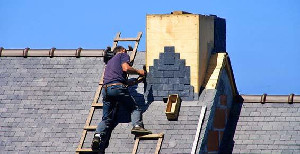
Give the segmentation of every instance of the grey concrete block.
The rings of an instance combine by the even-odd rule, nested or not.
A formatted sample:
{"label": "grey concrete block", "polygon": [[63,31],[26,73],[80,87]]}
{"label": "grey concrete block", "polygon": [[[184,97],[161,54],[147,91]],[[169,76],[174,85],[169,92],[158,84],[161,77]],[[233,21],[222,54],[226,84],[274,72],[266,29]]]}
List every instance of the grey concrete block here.
{"label": "grey concrete block", "polygon": [[152,86],[153,90],[160,91],[162,90],[164,85],[162,84],[152,84]]}
{"label": "grey concrete block", "polygon": [[182,78],[169,78],[168,81],[169,79],[169,83],[176,84],[180,84],[181,82],[180,83],[181,79]]}
{"label": "grey concrete block", "polygon": [[183,78],[179,78],[179,82],[182,84],[189,85],[190,83],[190,78],[185,77]]}
{"label": "grey concrete block", "polygon": [[162,90],[169,91],[174,89],[173,84],[163,84],[162,83],[163,87],[162,89],[159,90]]}
{"label": "grey concrete block", "polygon": [[174,76],[174,71],[164,71],[163,74],[164,78],[173,78]]}
{"label": "grey concrete block", "polygon": [[164,48],[164,52],[171,52],[175,53],[175,47],[173,46],[165,46]]}
{"label": "grey concrete block", "polygon": [[[154,65],[156,70],[161,71],[168,71],[169,69],[169,65],[165,65],[160,63],[161,64],[155,65]],[[172,64],[171,66],[173,66]]]}
{"label": "grey concrete block", "polygon": [[185,85],[183,84],[178,84],[174,85],[174,90],[176,90],[181,91],[186,90],[188,89],[185,89]]}
{"label": "grey concrete block", "polygon": [[169,84],[169,82],[168,78],[160,78],[158,81],[162,84]]}
{"label": "grey concrete block", "polygon": [[181,71],[174,71],[174,77],[177,78],[183,78],[185,76],[185,72],[180,70]]}
{"label": "grey concrete block", "polygon": [[[167,91],[159,91],[157,96],[163,97],[167,97],[169,94],[169,92]],[[160,100],[162,100],[161,98]]]}
{"label": "grey concrete block", "polygon": [[163,72],[164,71],[154,71],[153,76],[153,77],[157,77],[160,78],[164,77]]}
{"label": "grey concrete block", "polygon": [[180,60],[180,54],[179,53],[175,53],[174,56],[174,57],[176,61],[179,60]]}
{"label": "grey concrete block", "polygon": [[175,58],[173,57],[167,57],[167,56],[163,59],[163,63],[166,65],[174,65],[175,63]]}
{"label": "grey concrete block", "polygon": [[171,71],[175,71],[173,72],[180,71],[180,69],[178,65],[176,64],[172,65],[164,65],[164,70]]}

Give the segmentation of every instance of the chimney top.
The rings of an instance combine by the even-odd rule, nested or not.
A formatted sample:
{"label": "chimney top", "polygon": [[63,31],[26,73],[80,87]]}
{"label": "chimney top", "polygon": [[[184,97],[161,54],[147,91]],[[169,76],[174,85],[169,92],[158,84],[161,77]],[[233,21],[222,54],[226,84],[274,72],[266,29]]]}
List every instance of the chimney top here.
{"label": "chimney top", "polygon": [[183,11],[174,11],[170,13],[176,15],[187,14],[191,14],[191,13]]}

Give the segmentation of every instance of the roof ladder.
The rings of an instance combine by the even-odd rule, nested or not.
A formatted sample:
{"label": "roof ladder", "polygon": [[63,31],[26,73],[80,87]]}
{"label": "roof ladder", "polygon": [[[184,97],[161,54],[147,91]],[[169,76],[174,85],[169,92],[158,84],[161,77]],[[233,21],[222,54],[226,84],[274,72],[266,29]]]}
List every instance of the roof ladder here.
{"label": "roof ladder", "polygon": [[151,140],[156,139],[158,139],[157,145],[155,150],[155,154],[159,154],[159,153],[162,143],[164,135],[165,134],[162,133],[158,134],[151,134],[137,137],[139,136],[136,136],[136,138],[134,146],[132,153],[132,154],[136,154],[137,152],[138,147],[139,143],[139,141],[143,139],[146,140],[153,139]]}
{"label": "roof ladder", "polygon": [[[101,92],[103,85],[103,80],[105,68],[105,65],[100,79],[98,88],[97,89],[87,118],[81,137],[79,144],[76,150],[76,152],[77,154],[81,153],[90,152],[96,152],[98,151],[94,151],[90,148],[83,148],[83,146],[85,142],[88,130],[89,131],[95,131],[97,126],[95,126],[91,125],[92,120],[96,109],[101,109],[103,105],[103,103],[99,102],[99,100]],[[118,32],[114,40],[112,50],[117,46],[119,41],[135,41],[135,45],[133,49],[131,50],[130,59],[130,63],[132,63],[132,65],[136,55],[136,54],[139,43],[140,40],[142,36],[142,32],[139,32],[136,38],[120,38],[121,33],[119,32]],[[93,138],[89,139],[92,140],[92,139]]]}

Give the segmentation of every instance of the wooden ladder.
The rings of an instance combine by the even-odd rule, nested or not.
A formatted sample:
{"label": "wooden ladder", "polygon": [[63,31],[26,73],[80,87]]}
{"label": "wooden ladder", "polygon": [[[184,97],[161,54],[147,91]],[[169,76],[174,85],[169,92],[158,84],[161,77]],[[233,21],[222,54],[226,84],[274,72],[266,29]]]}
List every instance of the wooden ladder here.
{"label": "wooden ladder", "polygon": [[156,140],[156,139],[158,140],[155,151],[155,154],[159,154],[159,153],[162,143],[164,135],[165,134],[162,133],[158,134],[151,134],[142,136],[136,137],[134,147],[132,153],[132,154],[136,154],[137,152],[138,147],[140,139],[141,140]]}
{"label": "wooden ladder", "polygon": [[[94,114],[96,109],[101,109],[103,105],[103,103],[99,102],[99,98],[103,87],[103,80],[105,68],[105,65],[100,79],[98,88],[97,89],[95,94],[94,99],[91,105],[91,109],[90,110],[84,127],[83,130],[79,144],[76,150],[76,152],[77,154],[87,152],[96,152],[98,151],[94,151],[90,148],[83,148],[83,147],[86,137],[88,131],[95,131],[97,126],[94,126],[90,125]],[[117,46],[119,41],[135,41],[135,45],[131,52],[130,57],[130,62],[132,65],[136,55],[136,54],[139,43],[140,40],[142,36],[142,32],[139,32],[136,38],[120,38],[121,33],[119,31],[114,39],[112,50]],[[92,139],[93,138],[89,139],[92,140]]]}

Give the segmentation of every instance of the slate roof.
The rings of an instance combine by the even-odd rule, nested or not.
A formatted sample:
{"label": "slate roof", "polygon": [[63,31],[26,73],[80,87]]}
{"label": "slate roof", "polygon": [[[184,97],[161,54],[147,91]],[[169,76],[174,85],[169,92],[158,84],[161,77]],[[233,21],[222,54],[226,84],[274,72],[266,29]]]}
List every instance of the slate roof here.
{"label": "slate roof", "polygon": [[[88,113],[96,91],[103,68],[103,58],[69,58],[65,57],[59,58],[39,58],[1,57],[0,62],[0,153],[42,153],[74,153],[78,145]],[[228,122],[224,134],[220,149],[224,152],[245,153],[256,152],[268,153],[272,152],[295,153],[300,153],[300,114],[300,104],[276,103],[265,104],[253,103],[241,103],[233,102]],[[207,109],[201,131],[197,152],[201,146],[205,150],[207,139],[207,133],[212,127],[215,109],[219,103],[219,96],[224,93],[228,94],[228,101],[233,99],[229,94],[231,93],[227,79],[223,75],[222,82],[217,89],[204,89],[200,96],[199,101],[183,101],[180,110],[178,121],[168,121],[164,113],[166,105],[163,101],[156,101],[149,103],[144,99],[144,85],[140,84],[130,89],[138,103],[145,108],[144,119],[145,127],[156,133],[165,133],[160,153],[190,153],[194,139],[201,109],[205,105]],[[131,125],[128,112],[126,116],[119,116],[120,123],[113,132],[107,153],[131,153],[134,145],[134,136],[130,134]],[[138,153],[151,153],[155,151],[157,140],[141,140],[138,149]],[[134,67],[141,69],[145,62],[145,52],[138,52],[135,61]],[[91,125],[95,125],[100,121],[102,112],[99,108],[94,115]],[[89,147],[93,132],[89,132],[84,147]],[[125,110],[121,112],[126,114]]]}
{"label": "slate roof", "polygon": [[[231,112],[230,121],[227,126],[227,134],[223,136],[228,138],[222,140],[228,143],[233,141],[234,145],[230,144],[224,145],[225,149],[233,152],[234,153],[300,153],[300,104],[298,103],[290,104],[286,103],[268,103],[264,104],[258,103],[247,103],[235,104]],[[230,150],[228,149],[233,148]]]}
{"label": "slate roof", "polygon": [[37,153],[50,152],[54,153],[58,152],[65,153],[74,153],[79,141],[85,121],[99,81],[103,64],[102,58],[69,58],[65,57],[61,58],[27,58],[13,57],[11,58],[1,57],[0,62],[0,149],[1,153],[11,153],[28,152]]}
{"label": "slate roof", "polygon": [[[0,148],[3,153],[24,152],[47,152],[74,153],[78,145],[89,110],[95,94],[103,67],[103,62],[102,58],[69,58],[65,57],[61,58],[9,58],[1,57],[0,64],[0,113],[1,117],[0,130]],[[164,139],[160,153],[190,153],[196,130],[200,113],[201,106],[198,102],[190,101],[183,101],[178,121],[168,121],[164,113],[166,105],[163,101],[155,101],[150,104],[145,104],[143,95],[144,91],[143,83],[138,86],[132,88],[134,97],[145,107],[144,120],[145,127],[156,133],[165,133]],[[120,123],[114,130],[107,153],[131,153],[133,148],[134,140],[134,136],[130,134],[131,124],[123,117],[119,120],[126,123]],[[157,141],[155,140],[141,140],[138,149],[138,153],[148,153],[155,150]],[[145,52],[138,52],[135,61],[134,67],[141,69],[145,62],[144,60]],[[100,108],[94,115],[91,125],[96,125],[100,120],[102,112]],[[85,141],[84,147],[89,147],[93,132],[89,132]]]}

